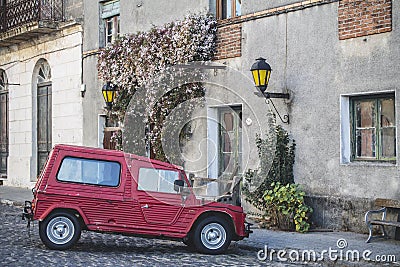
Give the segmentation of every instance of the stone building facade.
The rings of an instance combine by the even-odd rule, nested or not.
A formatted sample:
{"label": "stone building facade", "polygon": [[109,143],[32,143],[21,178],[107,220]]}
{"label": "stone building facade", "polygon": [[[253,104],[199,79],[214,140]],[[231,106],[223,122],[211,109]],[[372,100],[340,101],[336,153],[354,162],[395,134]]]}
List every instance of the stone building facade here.
{"label": "stone building facade", "polygon": [[[64,1],[65,18],[55,31],[37,34],[33,37],[15,44],[10,36],[0,35],[0,70],[7,79],[9,136],[6,184],[28,186],[35,180],[38,162],[37,125],[37,101],[38,75],[41,65],[51,70],[46,82],[51,82],[52,120],[51,130],[52,144],[61,142],[95,146],[101,145],[104,122],[104,113],[100,90],[104,81],[98,81],[96,67],[98,50],[122,34],[147,30],[156,25],[182,18],[188,13],[211,12],[218,18],[217,51],[214,62],[227,68],[213,71],[212,82],[206,85],[207,106],[198,112],[200,120],[193,120],[191,138],[183,151],[189,159],[183,167],[195,176],[216,178],[229,170],[225,158],[238,162],[240,171],[257,168],[259,164],[255,143],[255,135],[268,130],[265,114],[270,108],[263,99],[256,95],[249,69],[257,57],[265,57],[273,70],[268,90],[278,93],[290,93],[290,100],[273,99],[279,113],[290,115],[290,124],[282,124],[297,144],[295,170],[295,181],[303,186],[309,196],[309,202],[314,208],[313,222],[320,227],[362,231],[363,213],[371,208],[373,199],[380,197],[398,199],[400,195],[400,179],[398,133],[400,68],[400,5],[399,1],[383,0],[360,1],[350,0],[284,0],[262,1],[249,0],[151,1],[140,0],[100,1]],[[226,134],[230,139],[229,148],[223,146],[222,138]],[[211,186],[209,194],[216,194]],[[19,39],[19,31],[13,38]],[[226,131],[220,132],[220,124]]]}
{"label": "stone building facade", "polygon": [[2,87],[6,93],[5,100],[2,105],[2,130],[6,134],[2,136],[1,142],[6,153],[2,154],[3,182],[8,185],[29,187],[33,184],[53,145],[59,143],[83,144],[82,136],[83,126],[81,87],[82,71],[81,60],[83,36],[82,26],[78,21],[83,17],[82,4],[62,1],[10,1],[1,1],[1,14],[2,26],[0,34],[0,71],[2,75]]}

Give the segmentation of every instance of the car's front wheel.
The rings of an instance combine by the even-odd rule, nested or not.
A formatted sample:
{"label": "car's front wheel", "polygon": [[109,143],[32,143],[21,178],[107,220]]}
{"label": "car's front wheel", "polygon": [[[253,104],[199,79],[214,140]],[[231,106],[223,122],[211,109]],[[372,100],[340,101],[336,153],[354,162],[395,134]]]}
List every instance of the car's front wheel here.
{"label": "car's front wheel", "polygon": [[219,254],[225,251],[229,247],[232,237],[232,230],[227,221],[219,217],[215,216],[210,217],[206,218],[198,223],[194,231],[193,238],[193,243],[197,250],[203,253],[212,254]]}
{"label": "car's front wheel", "polygon": [[62,250],[68,249],[72,247],[79,239],[81,234],[81,226],[78,219],[72,214],[67,212],[55,212],[46,217],[43,221],[39,223],[39,234],[42,241],[47,247],[51,249]]}

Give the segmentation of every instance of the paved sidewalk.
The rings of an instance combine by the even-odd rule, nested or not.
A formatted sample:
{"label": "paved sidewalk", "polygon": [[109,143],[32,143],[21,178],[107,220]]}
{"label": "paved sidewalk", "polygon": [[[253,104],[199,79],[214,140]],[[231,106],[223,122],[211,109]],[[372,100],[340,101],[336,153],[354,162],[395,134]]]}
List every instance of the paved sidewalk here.
{"label": "paved sidewalk", "polygon": [[[368,235],[349,232],[341,232],[337,231],[329,232],[321,232],[315,231],[304,234],[289,232],[267,230],[254,228],[250,237],[234,244],[244,249],[253,250],[259,257],[261,261],[268,263],[271,254],[275,261],[290,261],[304,265],[341,266],[400,266],[400,241],[379,239],[374,240],[370,243],[364,243]],[[33,199],[31,189],[4,186],[0,186],[0,203],[19,206],[23,205],[24,201]]]}
{"label": "paved sidewalk", "polygon": [[7,186],[0,186],[0,203],[5,204],[20,206],[24,206],[24,201],[29,200],[30,202],[33,198],[32,190],[28,188],[13,187]]}
{"label": "paved sidewalk", "polygon": [[331,231],[333,232],[321,232],[315,231],[303,234],[294,232],[275,231],[262,229],[253,229],[253,234],[247,239],[238,242],[238,246],[247,246],[252,249],[267,251],[267,257],[265,260],[265,253],[258,252],[259,257],[267,263],[272,255],[275,260],[279,259],[277,254],[279,250],[283,251],[281,255],[282,261],[290,261],[290,259],[301,264],[320,263],[325,266],[400,266],[400,241],[379,239],[374,240],[370,243],[365,243],[368,235],[349,232]]}

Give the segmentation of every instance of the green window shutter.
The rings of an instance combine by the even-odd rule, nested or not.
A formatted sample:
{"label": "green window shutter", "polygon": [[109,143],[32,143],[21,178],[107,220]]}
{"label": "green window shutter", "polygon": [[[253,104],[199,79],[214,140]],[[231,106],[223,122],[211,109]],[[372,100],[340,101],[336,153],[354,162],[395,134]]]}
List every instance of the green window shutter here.
{"label": "green window shutter", "polygon": [[120,11],[120,2],[118,1],[113,1],[111,2],[107,2],[102,5],[102,9],[101,18],[104,19],[118,15],[119,15]]}

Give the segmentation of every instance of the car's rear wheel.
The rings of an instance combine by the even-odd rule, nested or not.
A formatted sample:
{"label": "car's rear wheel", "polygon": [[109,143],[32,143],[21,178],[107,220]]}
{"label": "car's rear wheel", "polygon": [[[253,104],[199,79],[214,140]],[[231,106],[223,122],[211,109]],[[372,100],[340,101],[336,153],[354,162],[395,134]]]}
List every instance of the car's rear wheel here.
{"label": "car's rear wheel", "polygon": [[68,249],[72,247],[79,239],[81,234],[81,226],[79,221],[73,214],[66,212],[61,211],[53,213],[46,217],[46,219],[39,223],[39,234],[42,241],[47,247],[51,249],[62,250]]}
{"label": "car's rear wheel", "polygon": [[194,231],[193,238],[193,243],[197,250],[203,253],[210,254],[219,254],[225,251],[229,247],[232,237],[231,228],[228,222],[222,218],[215,216],[210,217],[206,218],[198,223]]}

